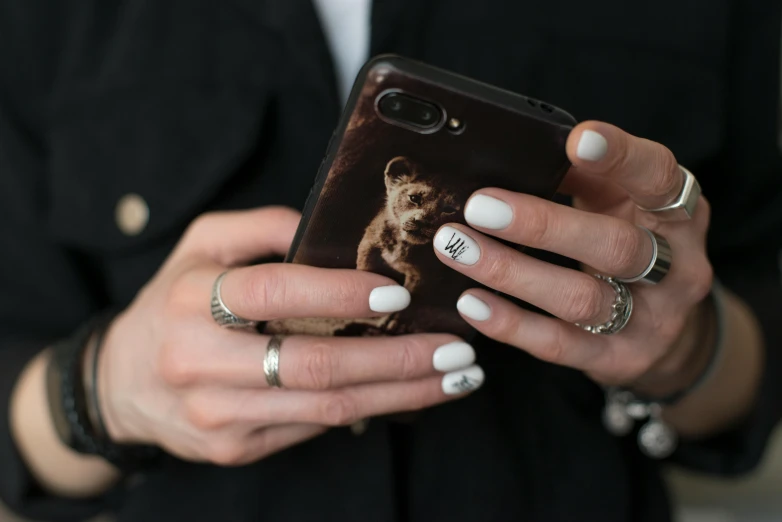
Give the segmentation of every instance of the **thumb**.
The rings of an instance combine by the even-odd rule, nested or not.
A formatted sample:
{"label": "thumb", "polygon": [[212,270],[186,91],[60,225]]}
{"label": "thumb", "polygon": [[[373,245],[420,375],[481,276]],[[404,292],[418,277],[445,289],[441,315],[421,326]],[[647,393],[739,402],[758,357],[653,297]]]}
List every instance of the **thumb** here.
{"label": "thumb", "polygon": [[270,206],[259,209],[208,213],[197,218],[191,225],[177,248],[176,256],[194,256],[205,257],[225,267],[245,264],[255,259],[277,255],[285,255],[290,247],[301,217],[299,212],[290,208],[278,206]]}

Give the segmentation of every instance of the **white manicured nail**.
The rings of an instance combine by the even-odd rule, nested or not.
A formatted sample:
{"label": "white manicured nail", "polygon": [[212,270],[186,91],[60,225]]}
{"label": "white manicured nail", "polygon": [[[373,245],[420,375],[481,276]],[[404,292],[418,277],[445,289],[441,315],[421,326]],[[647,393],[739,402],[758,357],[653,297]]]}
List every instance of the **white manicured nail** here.
{"label": "white manicured nail", "polygon": [[485,321],[491,317],[491,309],[485,302],[470,294],[464,294],[457,302],[457,310],[468,318],[478,321]]}
{"label": "white manicured nail", "polygon": [[481,194],[479,194],[470,198],[466,206],[464,214],[467,222],[472,225],[497,230],[506,228],[511,222],[513,218],[513,209],[506,203],[493,197]]}
{"label": "white manicured nail", "polygon": [[442,382],[442,388],[444,393],[450,395],[464,393],[472,391],[480,387],[485,379],[485,374],[480,366],[474,365],[462,370],[449,373],[444,376]]}
{"label": "white manicured nail", "polygon": [[369,298],[369,306],[372,311],[384,313],[396,312],[404,309],[410,304],[411,298],[409,291],[402,286],[395,285],[374,288],[371,292]]}
{"label": "white manicured nail", "polygon": [[475,353],[471,345],[461,341],[455,341],[439,347],[435,351],[433,355],[433,365],[435,370],[444,372],[448,372],[468,367],[475,362]]}
{"label": "white manicured nail", "polygon": [[597,161],[603,158],[607,151],[608,145],[606,139],[600,134],[591,130],[584,130],[578,143],[576,154],[578,158],[590,161]]}
{"label": "white manicured nail", "polygon": [[440,229],[434,239],[434,245],[436,249],[444,255],[462,264],[471,265],[475,264],[480,258],[480,248],[474,240],[456,228],[446,226]]}

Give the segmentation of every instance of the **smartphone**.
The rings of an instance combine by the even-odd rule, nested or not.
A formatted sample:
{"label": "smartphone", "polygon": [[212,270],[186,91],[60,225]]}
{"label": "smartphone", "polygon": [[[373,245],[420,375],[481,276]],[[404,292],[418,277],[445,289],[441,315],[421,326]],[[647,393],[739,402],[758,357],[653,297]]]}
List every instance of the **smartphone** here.
{"label": "smartphone", "polygon": [[571,115],[554,106],[396,55],[381,55],[369,61],[361,70],[316,177],[286,262],[329,268],[358,269],[384,274],[409,289],[412,299],[408,309],[380,318],[350,320],[318,318],[276,320],[265,324],[267,333],[327,335],[390,335],[420,332],[449,332],[468,339],[474,331],[456,311],[456,301],[462,292],[479,284],[438,261],[431,240],[440,226],[450,222],[464,223],[463,209],[470,194],[481,187],[497,187],[551,199],[570,165],[565,152],[566,138],[576,122]]}

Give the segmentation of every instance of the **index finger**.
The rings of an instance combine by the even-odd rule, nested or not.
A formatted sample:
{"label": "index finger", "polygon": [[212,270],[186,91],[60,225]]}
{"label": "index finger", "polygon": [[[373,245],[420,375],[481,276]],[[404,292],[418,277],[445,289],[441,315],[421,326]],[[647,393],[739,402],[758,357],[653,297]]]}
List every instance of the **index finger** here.
{"label": "index finger", "polygon": [[682,187],[683,175],[673,154],[667,147],[655,142],[634,136],[610,124],[594,121],[589,121],[580,124],[571,131],[566,147],[568,156],[573,165],[580,172],[610,180],[623,187],[637,204],[646,208],[656,208],[666,205],[675,199]]}
{"label": "index finger", "polygon": [[410,294],[406,289],[387,277],[359,270],[318,268],[303,265],[283,263],[268,263],[260,265],[235,269],[226,275],[221,286],[221,296],[224,303],[235,315],[249,320],[264,321],[286,318],[360,318],[377,316],[402,310],[410,304]]}

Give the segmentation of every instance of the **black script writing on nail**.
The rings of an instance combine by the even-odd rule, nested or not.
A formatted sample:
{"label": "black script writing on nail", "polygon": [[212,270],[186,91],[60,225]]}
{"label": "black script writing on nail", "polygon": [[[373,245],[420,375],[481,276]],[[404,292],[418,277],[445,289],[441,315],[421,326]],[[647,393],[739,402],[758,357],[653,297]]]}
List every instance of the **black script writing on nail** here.
{"label": "black script writing on nail", "polygon": [[476,388],[479,384],[479,380],[470,378],[466,375],[462,375],[461,379],[453,383],[453,387],[460,392],[466,392]]}
{"label": "black script writing on nail", "polygon": [[448,242],[445,248],[445,251],[448,252],[453,260],[457,260],[469,247],[465,245],[465,239],[458,237],[457,238],[454,232]]}

